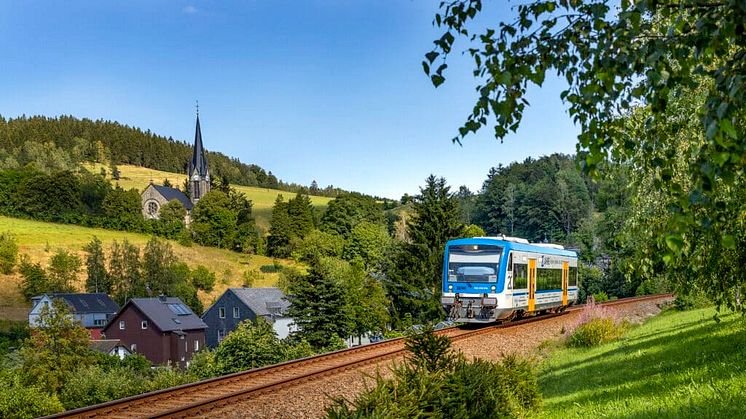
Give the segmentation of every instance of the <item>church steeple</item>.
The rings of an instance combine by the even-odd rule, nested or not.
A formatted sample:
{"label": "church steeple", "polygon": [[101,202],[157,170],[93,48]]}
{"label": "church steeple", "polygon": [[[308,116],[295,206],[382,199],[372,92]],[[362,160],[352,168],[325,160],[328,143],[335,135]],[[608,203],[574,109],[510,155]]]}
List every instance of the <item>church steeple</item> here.
{"label": "church steeple", "polygon": [[203,145],[199,117],[197,114],[193,156],[190,165],[190,170],[192,176],[195,170],[201,176],[207,176],[208,172],[207,160]]}
{"label": "church steeple", "polygon": [[197,104],[197,113],[193,154],[192,158],[189,165],[190,195],[191,200],[195,205],[199,199],[210,190],[210,178],[208,164],[205,151],[203,146],[199,115],[199,108]]}

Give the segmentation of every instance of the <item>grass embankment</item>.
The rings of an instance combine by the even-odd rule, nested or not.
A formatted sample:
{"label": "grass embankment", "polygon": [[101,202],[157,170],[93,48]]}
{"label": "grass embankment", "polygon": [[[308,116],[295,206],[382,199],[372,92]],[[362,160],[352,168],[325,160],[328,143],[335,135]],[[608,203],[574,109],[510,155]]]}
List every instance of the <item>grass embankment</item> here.
{"label": "grass embankment", "polygon": [[720,323],[713,322],[714,308],[708,308],[682,312],[668,311],[631,330],[621,340],[590,349],[567,348],[551,353],[542,365],[539,379],[544,399],[544,407],[538,417],[614,417],[637,418],[686,417],[696,418],[713,417],[745,417],[746,406],[746,320],[737,314],[724,315]]}
{"label": "grass embankment", "polygon": [[[113,240],[121,241],[125,238],[142,249],[151,236],[141,234],[19,219],[0,216],[0,231],[10,231],[16,236],[19,246],[19,253],[29,255],[32,261],[46,265],[56,250],[61,248],[76,252],[84,262],[85,254],[81,248],[95,235],[101,240],[107,253]],[[277,282],[278,272],[262,272],[262,266],[267,271],[273,266],[273,259],[265,256],[239,254],[231,251],[194,245],[190,247],[183,246],[174,241],[170,241],[178,258],[193,268],[202,264],[215,273],[218,279],[214,291],[208,294],[200,292],[200,298],[206,307],[227,288],[242,286],[244,271],[251,271],[255,287],[272,286]],[[18,289],[21,278],[17,271],[13,274],[7,275],[0,274],[0,319],[22,320],[27,317],[29,306],[24,301]],[[79,275],[78,288],[82,291],[86,275],[83,269]],[[294,264],[290,261],[279,260],[284,265]]]}
{"label": "grass embankment", "polygon": [[[119,165],[120,175],[120,180],[111,182],[117,183],[125,189],[135,188],[141,191],[147,187],[151,180],[158,184],[162,184],[166,178],[173,185],[181,188],[187,176],[179,174],[130,165]],[[292,192],[256,187],[237,185],[231,185],[237,190],[245,194],[253,202],[253,213],[258,225],[267,230],[269,229],[269,221],[271,217],[271,211],[277,196],[281,193],[286,200],[296,195]],[[310,196],[312,203],[317,209],[324,209],[332,197]],[[107,172],[107,178],[111,179],[109,168],[99,164],[86,164],[86,168],[97,174],[103,166]]]}

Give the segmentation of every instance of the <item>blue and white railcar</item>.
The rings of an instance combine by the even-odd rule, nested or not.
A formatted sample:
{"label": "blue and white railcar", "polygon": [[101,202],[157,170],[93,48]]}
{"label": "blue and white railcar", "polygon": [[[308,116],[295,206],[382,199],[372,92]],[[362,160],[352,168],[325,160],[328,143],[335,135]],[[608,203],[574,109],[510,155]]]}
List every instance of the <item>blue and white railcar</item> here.
{"label": "blue and white railcar", "polygon": [[529,243],[526,239],[500,236],[458,239],[447,242],[445,249],[441,303],[451,319],[459,322],[478,323],[487,323],[526,314],[533,314],[543,311],[564,309],[578,300],[578,261],[576,252],[564,249],[561,245],[538,243]]}

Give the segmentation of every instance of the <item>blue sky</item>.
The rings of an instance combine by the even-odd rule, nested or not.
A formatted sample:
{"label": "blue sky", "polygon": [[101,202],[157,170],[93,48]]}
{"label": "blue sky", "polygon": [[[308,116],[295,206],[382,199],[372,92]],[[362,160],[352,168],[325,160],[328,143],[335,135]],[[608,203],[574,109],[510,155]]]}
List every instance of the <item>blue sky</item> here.
{"label": "blue sky", "polygon": [[[577,132],[558,97],[563,85],[556,79],[548,79],[543,88],[530,91],[531,108],[525,113],[522,127],[502,144],[491,136],[491,128],[468,138],[462,147],[449,142],[473,105],[475,80],[471,76],[470,61],[458,53],[450,58],[447,83],[435,90],[422,71],[420,62],[438,33],[431,23],[439,1],[407,0],[137,1],[0,1],[0,114],[7,117],[42,114],[111,119],[185,141],[193,138],[195,98],[199,100],[205,147],[266,168],[283,180],[305,184],[312,181],[394,198],[415,193],[430,173],[445,177],[454,188],[463,184],[477,191],[492,166],[558,152],[573,153]],[[508,12],[508,4],[497,0],[481,20],[495,23]]]}

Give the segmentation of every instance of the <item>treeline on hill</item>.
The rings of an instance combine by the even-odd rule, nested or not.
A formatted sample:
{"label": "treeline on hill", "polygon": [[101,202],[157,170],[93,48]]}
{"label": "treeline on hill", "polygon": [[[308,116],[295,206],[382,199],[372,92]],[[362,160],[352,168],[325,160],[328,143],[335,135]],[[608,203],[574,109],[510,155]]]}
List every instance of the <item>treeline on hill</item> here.
{"label": "treeline on hill", "polygon": [[[192,144],[157,135],[149,131],[111,121],[83,119],[67,116],[52,118],[42,116],[10,118],[0,117],[0,169],[17,169],[29,166],[42,172],[75,171],[83,161],[114,165],[128,164],[177,173],[185,173],[192,154]],[[331,186],[319,187],[315,181],[308,186],[284,182],[255,164],[247,164],[218,152],[207,152],[212,176],[239,185],[254,186],[333,197],[345,191]]]}

